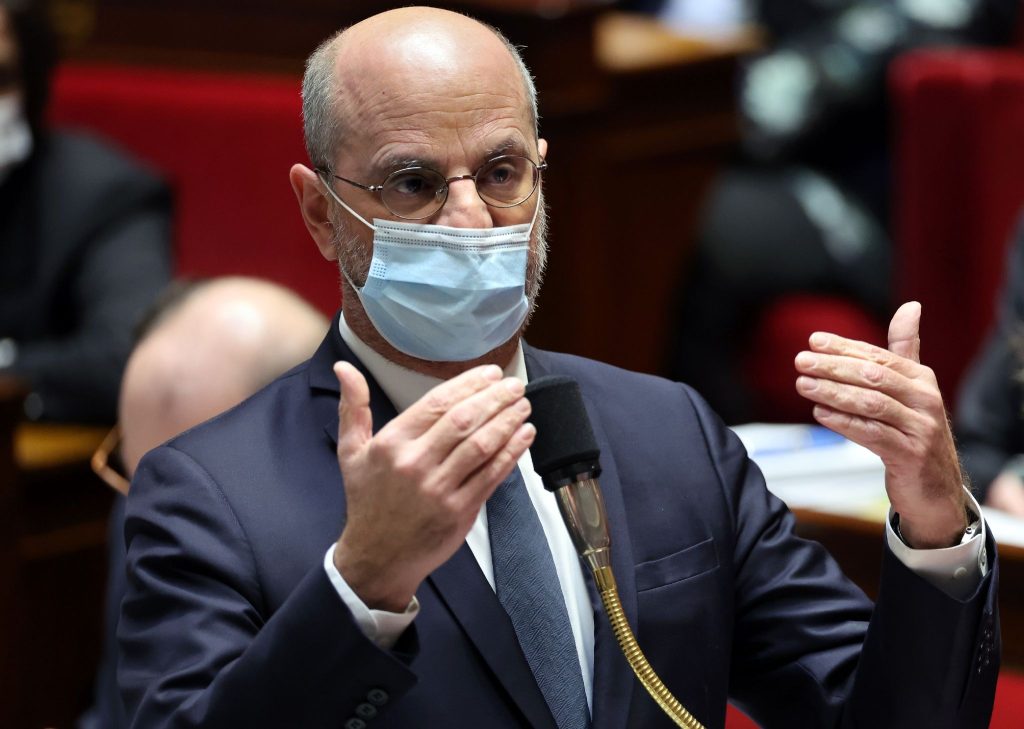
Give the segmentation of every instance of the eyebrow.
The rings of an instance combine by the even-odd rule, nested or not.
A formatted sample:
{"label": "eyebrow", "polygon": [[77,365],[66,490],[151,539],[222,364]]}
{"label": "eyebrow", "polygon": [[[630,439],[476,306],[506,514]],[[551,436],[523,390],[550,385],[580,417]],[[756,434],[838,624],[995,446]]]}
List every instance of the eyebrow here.
{"label": "eyebrow", "polygon": [[[372,165],[372,173],[376,176],[385,177],[395,171],[411,167],[427,167],[445,173],[438,159],[422,157],[415,157],[399,153],[387,153]],[[519,137],[510,136],[486,149],[481,157],[480,165],[495,157],[507,154],[517,154],[525,156],[530,156],[525,144]]]}
{"label": "eyebrow", "polygon": [[427,167],[436,168],[437,164],[436,160],[413,157],[407,155],[388,153],[372,165],[372,173],[383,178],[395,171],[406,168],[413,167]]}
{"label": "eyebrow", "polygon": [[507,154],[519,154],[525,156],[529,156],[525,145],[522,140],[515,136],[511,136],[486,150],[483,156],[483,161],[485,162],[495,157]]}

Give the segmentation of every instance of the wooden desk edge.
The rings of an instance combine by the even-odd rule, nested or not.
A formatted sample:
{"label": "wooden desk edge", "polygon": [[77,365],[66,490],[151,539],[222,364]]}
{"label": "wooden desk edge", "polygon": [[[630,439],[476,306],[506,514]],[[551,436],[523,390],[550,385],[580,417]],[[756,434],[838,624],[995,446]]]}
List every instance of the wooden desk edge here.
{"label": "wooden desk edge", "polygon": [[109,430],[109,426],[58,424],[22,423],[16,428],[14,436],[15,459],[19,468],[25,471],[38,471],[50,468],[89,462],[90,458]]}

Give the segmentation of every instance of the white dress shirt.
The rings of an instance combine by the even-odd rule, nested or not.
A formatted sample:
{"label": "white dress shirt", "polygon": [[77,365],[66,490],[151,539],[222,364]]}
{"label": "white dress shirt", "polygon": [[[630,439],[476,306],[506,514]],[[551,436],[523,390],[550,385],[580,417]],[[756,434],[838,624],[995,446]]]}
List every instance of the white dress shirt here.
{"label": "white dress shirt", "polygon": [[[518,463],[551,550],[573,632],[588,701],[592,709],[594,629],[593,613],[580,562],[558,510],[555,498],[546,491],[527,450]],[[978,534],[960,545],[944,549],[916,550],[905,544],[892,527],[892,510],[887,521],[887,538],[890,550],[908,567],[953,597],[964,599],[973,592],[987,571],[984,520]],[[359,339],[346,323],[342,313],[339,323],[340,334],[345,342],[372,375],[400,413],[442,381],[402,367],[384,358]],[[334,565],[332,545],[325,555],[324,567],[332,583],[366,635],[383,648],[390,648],[418,614],[419,606],[415,597],[403,614],[369,609],[347,584]],[[493,590],[494,579],[485,506],[480,511],[465,540]],[[504,374],[528,382],[521,345]],[[980,507],[967,489],[970,510],[980,518]]]}
{"label": "white dress shirt", "polygon": [[[518,464],[547,540],[564,597],[579,660],[588,702],[592,709],[594,627],[593,612],[580,561],[559,513],[555,497],[547,491],[533,468],[531,456],[528,450],[519,460]],[[342,314],[339,325],[342,338],[371,374],[400,414],[442,381],[402,367],[381,356],[358,338],[350,329]],[[325,557],[324,565],[329,577],[364,632],[381,647],[391,647],[417,614],[419,605],[414,600],[403,614],[368,609],[346,583],[333,564],[333,544]],[[467,544],[493,590],[495,585],[485,505],[480,511],[466,538]],[[528,382],[523,352],[519,346],[504,374]]]}

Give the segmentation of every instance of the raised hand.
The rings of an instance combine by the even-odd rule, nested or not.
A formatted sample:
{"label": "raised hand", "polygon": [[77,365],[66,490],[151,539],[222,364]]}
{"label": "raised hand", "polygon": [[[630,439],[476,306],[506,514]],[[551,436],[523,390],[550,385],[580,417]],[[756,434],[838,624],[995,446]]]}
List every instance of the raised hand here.
{"label": "raised hand", "polygon": [[966,526],[965,502],[959,461],[939,388],[933,371],[920,363],[920,303],[910,302],[900,306],[889,325],[889,349],[823,332],[811,334],[809,351],[800,352],[795,359],[798,392],[816,404],[813,411],[816,421],[879,455],[885,466],[885,485],[890,501],[899,515],[901,536],[914,548],[945,548],[958,542]]}
{"label": "raised hand", "polygon": [[534,440],[535,428],[525,421],[531,409],[520,380],[502,377],[501,369],[494,365],[478,366],[438,386],[373,435],[368,386],[364,377],[351,364],[340,362],[334,366],[340,385],[338,459],[344,482],[347,504],[347,520],[334,554],[335,565],[357,595],[370,607],[402,612],[424,578],[453,555],[463,541],[483,504]]}

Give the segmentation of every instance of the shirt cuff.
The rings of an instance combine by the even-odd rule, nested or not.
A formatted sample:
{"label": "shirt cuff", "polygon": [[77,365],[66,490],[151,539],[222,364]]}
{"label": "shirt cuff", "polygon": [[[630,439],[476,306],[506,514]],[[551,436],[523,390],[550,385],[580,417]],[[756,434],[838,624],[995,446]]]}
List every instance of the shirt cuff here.
{"label": "shirt cuff", "polygon": [[967,508],[980,522],[978,533],[963,543],[952,547],[936,549],[914,549],[907,545],[896,532],[892,524],[894,512],[891,506],[886,522],[887,542],[890,549],[903,564],[933,585],[956,599],[965,600],[973,594],[988,571],[987,556],[985,545],[987,527],[981,515],[981,509],[970,490],[965,488],[968,500]]}
{"label": "shirt cuff", "polygon": [[391,649],[401,635],[417,617],[420,607],[417,599],[414,595],[404,612],[398,613],[368,608],[347,583],[334,564],[334,553],[336,544],[332,544],[324,557],[324,568],[330,581],[349,610],[363,633],[379,647],[386,650]]}

